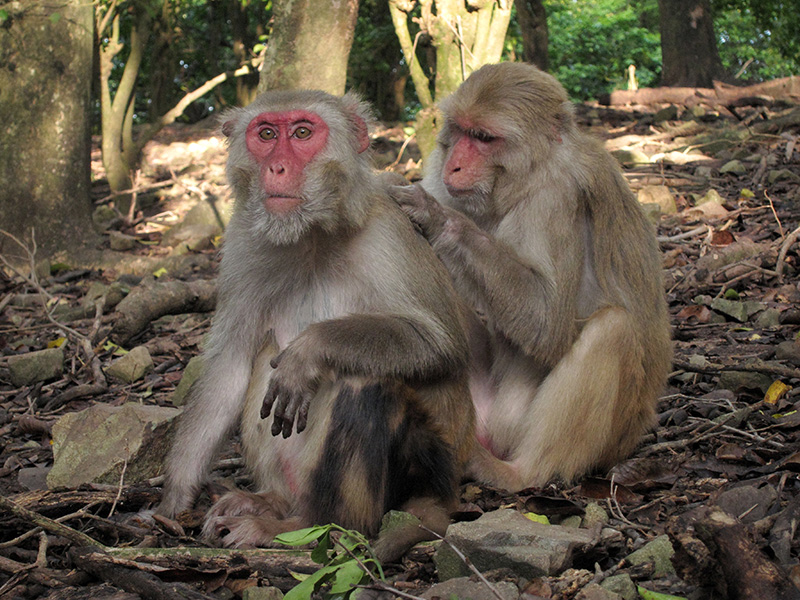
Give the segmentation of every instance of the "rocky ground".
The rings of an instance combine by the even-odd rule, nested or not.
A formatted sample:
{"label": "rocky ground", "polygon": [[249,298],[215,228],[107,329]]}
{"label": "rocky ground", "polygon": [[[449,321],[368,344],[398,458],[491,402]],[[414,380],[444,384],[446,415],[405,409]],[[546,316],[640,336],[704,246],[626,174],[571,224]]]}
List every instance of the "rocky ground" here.
{"label": "rocky ground", "polygon": [[[580,118],[624,163],[626,176],[659,230],[675,347],[674,369],[659,406],[658,425],[626,463],[570,485],[556,483],[514,495],[472,484],[462,487],[462,504],[446,543],[415,548],[400,564],[384,566],[391,593],[426,597],[610,599],[653,598],[797,598],[800,584],[796,531],[800,515],[800,411],[800,301],[798,235],[800,223],[800,112],[793,106],[766,102],[734,109],[578,107]],[[95,214],[110,261],[99,270],[31,256],[34,271],[0,269],[0,571],[0,598],[267,598],[296,584],[290,574],[317,570],[305,550],[229,552],[203,548],[197,525],[209,498],[177,521],[148,522],[133,517],[159,500],[158,455],[194,371],[213,308],[217,248],[230,203],[224,181],[224,144],[208,125],[171,128],[149,147],[132,214],[112,210],[96,155]],[[417,178],[419,157],[400,126],[381,130],[374,144],[377,164]],[[247,485],[235,439],[222,456],[214,476],[231,484]],[[444,587],[430,588],[446,576],[466,577]],[[466,554],[486,583],[465,566],[458,553]]]}

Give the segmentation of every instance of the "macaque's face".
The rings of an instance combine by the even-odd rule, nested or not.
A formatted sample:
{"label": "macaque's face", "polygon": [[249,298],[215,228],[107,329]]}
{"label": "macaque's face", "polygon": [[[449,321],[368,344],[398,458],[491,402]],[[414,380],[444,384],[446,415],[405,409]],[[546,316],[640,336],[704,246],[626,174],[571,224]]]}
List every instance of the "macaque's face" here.
{"label": "macaque's face", "polygon": [[262,200],[264,208],[267,212],[277,216],[287,215],[302,205],[308,166],[317,154],[325,148],[329,131],[328,126],[320,116],[307,110],[292,110],[284,112],[265,112],[258,115],[249,123],[246,133],[246,144],[248,150],[260,168],[258,181],[263,193]]}
{"label": "macaque's face", "polygon": [[450,195],[456,198],[471,195],[492,184],[494,177],[491,159],[503,144],[503,138],[490,128],[462,118],[452,120],[450,131],[451,144],[446,159],[443,174],[443,180]]}

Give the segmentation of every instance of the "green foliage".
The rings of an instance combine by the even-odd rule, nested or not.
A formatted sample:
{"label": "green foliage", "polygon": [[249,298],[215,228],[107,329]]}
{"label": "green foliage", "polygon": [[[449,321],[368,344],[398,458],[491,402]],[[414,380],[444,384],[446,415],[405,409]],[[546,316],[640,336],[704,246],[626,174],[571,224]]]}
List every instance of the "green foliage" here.
{"label": "green foliage", "polygon": [[548,15],[550,66],[550,71],[564,86],[573,100],[586,100],[625,86],[628,65],[636,65],[636,76],[641,87],[657,85],[661,70],[660,37],[657,30],[648,29],[640,24],[639,15],[652,11],[652,2],[640,2],[635,5],[623,0],[600,0],[596,2],[577,2],[573,0],[551,0],[545,3]]}
{"label": "green foliage", "polygon": [[311,553],[311,559],[324,566],[309,576],[296,576],[301,582],[285,595],[285,600],[305,600],[321,595],[331,600],[347,599],[357,590],[356,585],[367,583],[372,579],[362,566],[367,567],[374,566],[380,578],[384,578],[381,566],[375,558],[364,536],[356,531],[348,530],[334,524],[316,526],[278,535],[274,541],[291,546],[303,546],[316,541],[317,545]]}
{"label": "green foliage", "polygon": [[[795,34],[800,28],[800,16],[796,10],[790,11],[787,6],[779,17],[773,11],[776,5],[783,5],[779,0],[729,0],[720,3],[714,19],[715,30],[720,41],[718,47],[720,57],[725,68],[732,75],[737,74],[745,66],[742,79],[752,81],[760,81],[800,74],[800,38]],[[787,32],[787,24],[791,26],[793,33]]]}

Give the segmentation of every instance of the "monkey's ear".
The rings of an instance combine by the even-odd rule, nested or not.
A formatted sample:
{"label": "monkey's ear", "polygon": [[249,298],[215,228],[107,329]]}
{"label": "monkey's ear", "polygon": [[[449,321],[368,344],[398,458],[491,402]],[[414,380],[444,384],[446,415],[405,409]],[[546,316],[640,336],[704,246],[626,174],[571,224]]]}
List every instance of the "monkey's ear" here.
{"label": "monkey's ear", "polygon": [[228,120],[223,122],[221,128],[222,133],[227,137],[229,137],[232,135],[235,125],[235,120]]}
{"label": "monkey's ear", "polygon": [[359,154],[365,151],[370,147],[369,131],[370,127],[375,121],[371,107],[366,102],[362,101],[358,95],[352,92],[348,92],[342,98],[344,108],[350,118],[353,127],[356,135],[356,148]]}
{"label": "monkey's ear", "polygon": [[370,147],[370,143],[367,124],[363,119],[356,117],[354,120],[357,136],[357,149],[358,153],[362,153]]}

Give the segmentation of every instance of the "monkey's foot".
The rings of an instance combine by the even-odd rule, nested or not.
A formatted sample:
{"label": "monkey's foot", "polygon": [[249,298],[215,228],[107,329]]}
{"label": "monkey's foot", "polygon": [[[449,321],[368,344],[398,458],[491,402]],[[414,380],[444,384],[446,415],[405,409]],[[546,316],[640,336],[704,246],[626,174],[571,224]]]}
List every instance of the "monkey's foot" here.
{"label": "monkey's foot", "polygon": [[206,519],[219,516],[228,516],[228,517],[249,515],[260,516],[269,516],[280,519],[286,518],[291,508],[289,501],[276,493],[253,493],[242,490],[234,490],[225,494],[212,506],[207,515]]}
{"label": "monkey's foot", "polygon": [[244,516],[219,516],[211,518],[207,518],[203,528],[203,537],[212,542],[218,543],[226,547],[244,548],[263,547],[271,546],[274,537],[279,534],[301,528],[303,524],[299,518],[282,519],[266,516],[242,515]]}
{"label": "monkey's foot", "polygon": [[290,504],[285,498],[273,493],[256,494],[241,490],[237,490],[226,493],[209,511],[204,522],[202,534],[205,539],[222,544],[227,547],[250,547],[268,545],[277,534],[296,529],[302,526],[298,518],[286,518],[290,510]]}

